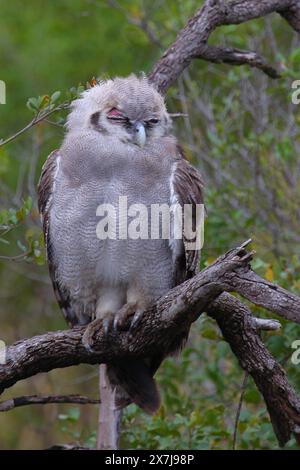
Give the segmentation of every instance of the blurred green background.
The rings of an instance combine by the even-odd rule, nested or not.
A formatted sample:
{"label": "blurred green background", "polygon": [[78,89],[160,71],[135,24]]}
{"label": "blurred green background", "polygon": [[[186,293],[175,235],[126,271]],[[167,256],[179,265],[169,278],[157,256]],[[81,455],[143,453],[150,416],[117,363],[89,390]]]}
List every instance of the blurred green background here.
{"label": "blurred green background", "polygon": [[[275,81],[250,68],[213,65],[196,59],[168,92],[167,101],[169,111],[187,113],[188,117],[175,119],[174,129],[185,149],[188,159],[200,168],[206,181],[207,218],[202,266],[209,264],[220,254],[250,237],[257,254],[253,266],[262,276],[300,294],[300,159],[300,107],[293,104],[291,98],[293,80],[300,79],[300,55],[299,38],[280,17],[274,16],[238,26],[228,26],[217,30],[210,39],[212,43],[259,51],[282,71],[282,78]],[[7,105],[0,105],[0,138],[5,139],[26,125],[36,113],[68,101],[93,77],[105,77],[149,70],[180,29],[203,2],[160,0],[129,1],[79,0],[42,1],[0,0],[0,77],[7,85]],[[67,328],[55,301],[48,275],[36,202],[36,186],[41,167],[49,152],[58,147],[64,134],[63,125],[66,111],[59,111],[0,149],[0,338],[8,344],[46,331]],[[235,415],[240,394],[243,373],[213,321],[203,315],[193,326],[189,342],[180,357],[167,359],[157,375],[164,402],[159,414],[149,419],[133,405],[126,410],[122,438],[122,448],[171,449],[228,449],[232,447]],[[35,405],[0,414],[0,449],[42,449],[58,443],[78,442],[94,447],[98,406]],[[25,394],[58,394],[77,393],[98,397],[97,367],[83,365],[36,376],[19,383],[3,394],[2,399]],[[274,449],[278,447],[262,398],[250,380],[246,392],[238,428],[237,449]],[[292,341],[300,338],[300,327],[283,321],[280,333],[264,334],[264,339],[274,355],[286,369],[292,383],[300,393],[300,367],[291,363]],[[253,308],[254,314],[268,316],[262,309]],[[292,440],[286,448],[296,448]]]}

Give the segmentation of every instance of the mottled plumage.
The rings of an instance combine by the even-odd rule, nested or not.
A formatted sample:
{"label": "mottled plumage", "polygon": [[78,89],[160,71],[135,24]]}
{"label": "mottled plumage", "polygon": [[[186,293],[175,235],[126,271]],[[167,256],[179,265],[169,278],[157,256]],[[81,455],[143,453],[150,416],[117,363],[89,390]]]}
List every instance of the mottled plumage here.
{"label": "mottled plumage", "polygon": [[[99,204],[108,203],[118,207],[119,196],[127,196],[128,205],[142,203],[150,209],[151,204],[202,204],[202,182],[200,174],[184,158],[175,138],[170,133],[170,118],[166,110],[163,99],[144,77],[131,76],[127,78],[118,78],[104,82],[84,92],[80,98],[74,102],[67,123],[67,133],[60,149],[51,153],[44,165],[39,185],[39,209],[42,216],[48,256],[50,274],[58,302],[70,326],[89,323],[96,318],[106,319],[116,314],[121,308],[141,312],[178,283],[194,275],[198,268],[199,250],[186,251],[184,240],[148,239],[100,240],[96,235],[96,229],[99,218],[96,213]],[[144,367],[137,360],[132,368],[129,363],[114,364],[111,373],[111,380],[121,384],[130,398],[149,412],[158,407],[157,393],[151,377],[162,358],[155,359],[152,365],[151,358]]]}

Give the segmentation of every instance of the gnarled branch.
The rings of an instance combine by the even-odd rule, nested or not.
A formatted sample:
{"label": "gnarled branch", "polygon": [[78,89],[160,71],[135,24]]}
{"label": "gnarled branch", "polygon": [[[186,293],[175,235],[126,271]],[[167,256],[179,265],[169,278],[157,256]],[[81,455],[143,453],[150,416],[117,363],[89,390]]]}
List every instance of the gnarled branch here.
{"label": "gnarled branch", "polygon": [[298,0],[206,0],[204,4],[188,22],[186,26],[180,31],[174,43],[168,48],[149,74],[149,78],[161,92],[165,93],[170,86],[190,63],[195,58],[221,63],[228,63],[232,65],[240,65],[247,64],[261,70],[271,77],[276,79],[280,76],[276,69],[268,65],[266,61],[255,52],[245,51],[229,48],[209,46],[208,40],[213,31],[222,26],[243,23],[255,18],[263,17],[272,13],[280,13],[295,31],[300,32],[300,5]]}
{"label": "gnarled branch", "polygon": [[[216,320],[223,334],[224,338],[230,345],[232,350],[238,359],[241,367],[251,375],[255,382],[265,401],[277,439],[280,445],[283,446],[288,442],[293,434],[300,445],[300,399],[293,388],[289,383],[285,373],[281,366],[279,365],[264,345],[253,323],[253,317],[250,310],[237,299],[226,293],[224,293],[207,308],[207,313]],[[259,292],[259,284],[252,285],[252,294],[257,287]],[[298,298],[298,315],[297,322],[299,322],[300,298]],[[268,301],[268,295],[265,300]]]}
{"label": "gnarled branch", "polygon": [[[293,433],[299,443],[300,409],[300,400],[289,383],[283,370],[267,350],[260,339],[257,320],[252,317],[250,310],[227,292],[234,291],[270,309],[271,292],[277,292],[272,309],[276,310],[276,303],[284,303],[286,310],[275,311],[286,318],[286,311],[293,310],[293,320],[300,323],[300,299],[295,295],[264,280],[252,271],[249,262],[253,253],[248,253],[243,245],[216,259],[215,263],[208,267],[191,279],[171,290],[146,311],[140,323],[130,331],[112,332],[105,336],[99,319],[99,331],[95,338],[95,352],[90,352],[85,349],[81,342],[85,327],[78,327],[71,330],[53,332],[18,342],[8,348],[6,364],[0,366],[0,393],[18,381],[38,373],[82,363],[106,363],[122,356],[135,356],[146,357],[155,351],[167,351],[181,329],[195,321],[201,313],[205,311],[217,321],[225,338],[238,358],[242,368],[250,374],[264,397],[280,445],[285,444]],[[273,320],[272,327],[278,326]],[[260,291],[264,284],[264,292]],[[246,282],[251,277],[251,283]]]}

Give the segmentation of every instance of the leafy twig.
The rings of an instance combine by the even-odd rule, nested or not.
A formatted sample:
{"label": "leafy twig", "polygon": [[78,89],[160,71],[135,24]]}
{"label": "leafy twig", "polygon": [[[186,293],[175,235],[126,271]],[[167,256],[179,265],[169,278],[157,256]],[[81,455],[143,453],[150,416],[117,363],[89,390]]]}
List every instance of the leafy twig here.
{"label": "leafy twig", "polygon": [[54,113],[63,109],[67,109],[70,103],[66,102],[61,104],[50,110],[39,113],[23,128],[18,131],[14,134],[4,140],[0,140],[0,147],[1,147],[16,139],[18,137],[42,121],[47,120],[45,119]]}

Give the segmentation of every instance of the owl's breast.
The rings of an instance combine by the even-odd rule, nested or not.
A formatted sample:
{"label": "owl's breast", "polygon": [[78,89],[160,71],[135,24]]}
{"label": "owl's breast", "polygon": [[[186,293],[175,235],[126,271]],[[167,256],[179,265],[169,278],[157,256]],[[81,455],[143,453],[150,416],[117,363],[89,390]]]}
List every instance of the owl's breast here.
{"label": "owl's breast", "polygon": [[62,173],[57,178],[50,218],[50,230],[60,278],[75,295],[82,295],[83,290],[89,289],[95,291],[100,287],[114,285],[129,285],[138,282],[154,292],[156,298],[173,286],[173,271],[171,250],[167,239],[152,237],[152,207],[170,202],[170,171],[156,159],[144,158],[137,159],[135,155],[121,155],[117,157],[113,156],[98,165],[94,162],[94,166],[88,178],[86,172],[80,183],[76,184]]}

